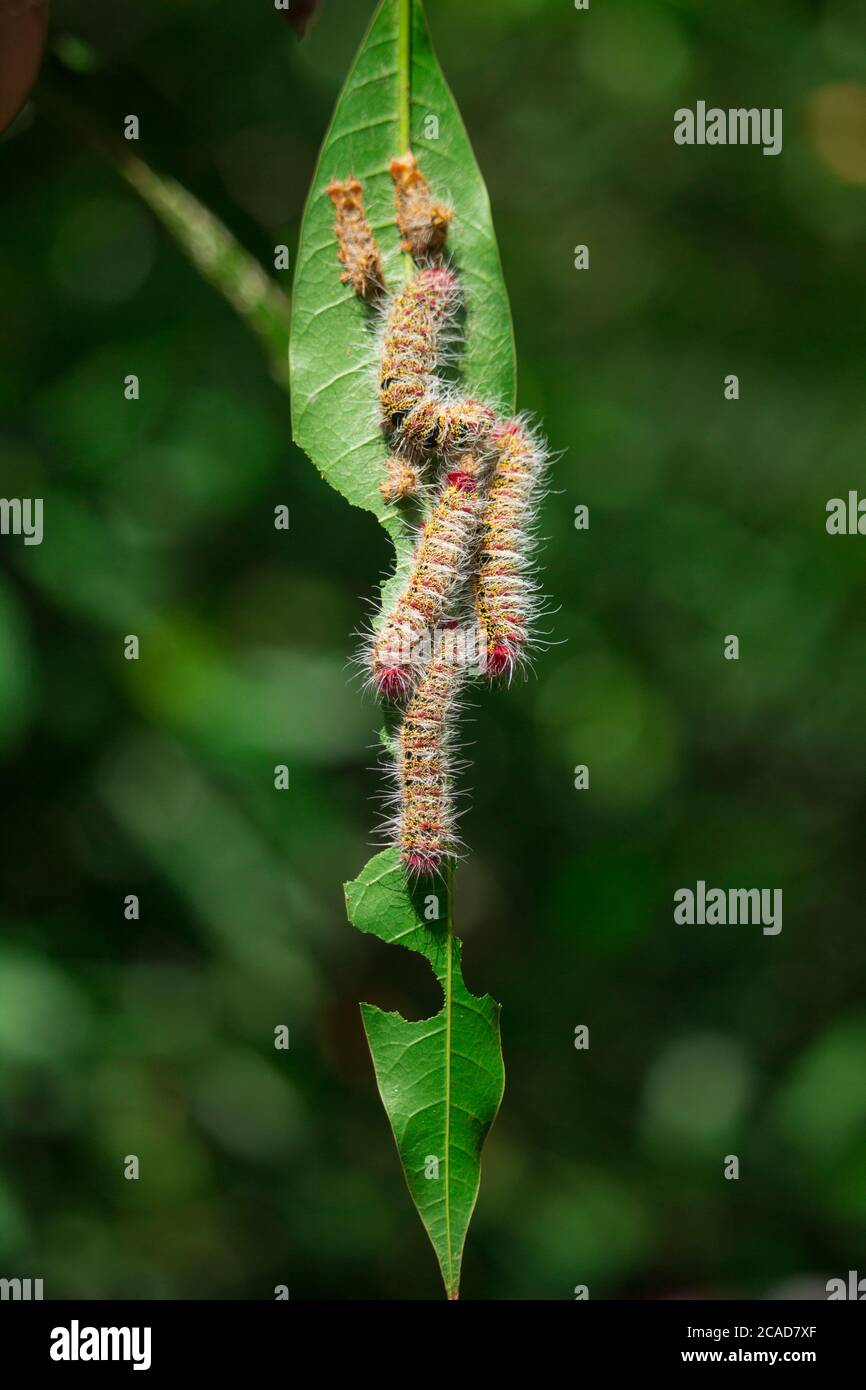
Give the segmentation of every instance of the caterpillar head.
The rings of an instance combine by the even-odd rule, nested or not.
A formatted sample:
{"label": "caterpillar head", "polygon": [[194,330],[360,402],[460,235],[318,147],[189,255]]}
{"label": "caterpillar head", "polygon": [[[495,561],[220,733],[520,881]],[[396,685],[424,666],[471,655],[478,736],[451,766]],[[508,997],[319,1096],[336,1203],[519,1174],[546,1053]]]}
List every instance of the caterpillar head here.
{"label": "caterpillar head", "polygon": [[474,470],[461,467],[451,470],[446,476],[446,483],[460,492],[473,493],[477,490],[477,477]]}
{"label": "caterpillar head", "polygon": [[440,853],[428,850],[412,849],[404,849],[402,855],[403,863],[410,874],[422,877],[430,877],[437,873],[441,866],[442,858]]}
{"label": "caterpillar head", "polygon": [[517,652],[512,642],[506,641],[496,641],[488,652],[485,670],[486,675],[494,679],[505,675],[510,679],[517,663]]}
{"label": "caterpillar head", "polygon": [[[446,482],[448,486],[462,493],[471,494],[476,493],[478,486],[479,469],[477,459],[472,453],[466,452],[454,459],[452,466],[446,474]],[[455,629],[459,626],[457,620],[452,620],[440,624],[440,628],[449,631]]]}
{"label": "caterpillar head", "polygon": [[409,666],[386,656],[381,660],[374,661],[372,672],[372,682],[378,696],[387,701],[403,701],[411,691],[413,683],[413,672]]}

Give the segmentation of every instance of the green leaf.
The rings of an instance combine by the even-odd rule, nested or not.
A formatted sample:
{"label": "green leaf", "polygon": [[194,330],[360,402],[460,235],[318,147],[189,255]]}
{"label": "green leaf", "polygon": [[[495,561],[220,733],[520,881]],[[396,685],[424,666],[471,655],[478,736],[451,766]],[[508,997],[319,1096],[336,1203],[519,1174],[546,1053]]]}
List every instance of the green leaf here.
{"label": "green leaf", "polygon": [[[384,502],[379,491],[388,450],[378,419],[375,385],[375,313],[358,301],[350,285],[341,285],[328,182],[354,174],[363,181],[366,212],[383,253],[388,286],[398,287],[405,272],[395,223],[393,185],[387,168],[392,157],[405,152],[407,117],[413,151],[435,195],[450,197],[456,213],[449,232],[449,250],[462,281],[466,304],[465,342],[458,368],[466,392],[513,410],[516,375],[512,324],[486,190],[461,118],[433,52],[420,0],[381,0],[339,99],[322,149],[305,210],[296,263],[290,355],[293,437],[335,489],[352,503],[374,513],[390,533],[402,559],[409,537],[408,523],[397,507]],[[401,26],[412,18],[408,93],[401,83]],[[429,118],[438,120],[438,139],[424,138],[433,128]]]}
{"label": "green leaf", "polygon": [[[420,953],[429,961],[444,992],[443,1009],[431,1019],[409,1023],[397,1013],[386,1013],[371,1004],[362,1004],[362,1015],[373,1058],[379,1090],[393,1130],[409,1190],[434,1247],[449,1299],[458,1297],[464,1242],[479,1189],[481,1147],[498,1111],[504,1088],[504,1073],[499,1034],[499,1005],[488,995],[478,998],[468,991],[461,974],[461,943],[453,934],[450,885],[444,881],[409,889],[396,849],[389,849],[373,858],[346,891],[348,918],[358,929]],[[438,897],[439,920],[425,920],[431,895]]]}
{"label": "green leaf", "polygon": [[[293,437],[335,489],[351,503],[373,513],[390,534],[396,549],[396,574],[407,565],[413,536],[408,516],[379,493],[388,447],[379,423],[376,393],[376,315],[341,280],[328,183],[355,175],[362,181],[367,216],[382,250],[387,286],[397,288],[408,270],[396,226],[390,160],[411,147],[435,196],[448,196],[455,208],[447,245],[464,291],[463,343],[457,370],[462,389],[509,412],[514,408],[516,367],[510,312],[485,188],[460,117],[432,49],[420,0],[381,0],[342,91],[322,149],[306,207],[296,262],[290,351]],[[443,1009],[432,1019],[416,1023],[363,1004],[362,1013],[381,1095],[393,1129],[409,1189],[434,1246],[449,1298],[458,1296],[464,1241],[479,1189],[481,1148],[499,1106],[505,1082],[498,1027],[499,1007],[488,995],[478,999],[467,991],[460,970],[461,949],[452,926],[452,871],[446,883],[411,890],[396,849],[375,857],[346,891],[349,918],[358,929],[422,953],[431,964],[444,991]],[[439,893],[440,920],[426,921],[424,896]]]}

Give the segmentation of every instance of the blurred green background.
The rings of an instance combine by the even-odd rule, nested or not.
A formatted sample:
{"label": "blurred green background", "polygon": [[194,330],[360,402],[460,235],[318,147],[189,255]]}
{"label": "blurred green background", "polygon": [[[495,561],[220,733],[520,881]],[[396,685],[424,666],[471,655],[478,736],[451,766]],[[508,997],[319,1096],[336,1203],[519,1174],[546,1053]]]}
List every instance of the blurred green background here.
{"label": "blurred green background", "polygon": [[[856,0],[619,0],[578,14],[567,0],[429,0],[432,33],[488,182],[517,329],[521,406],[541,415],[559,459],[543,514],[545,585],[560,606],[536,679],[478,697],[466,735],[473,766],[457,907],[469,987],[500,999],[508,1081],[465,1258],[465,1297],[570,1298],[580,1282],[596,1297],[823,1295],[824,1281],[866,1259],[866,942],[863,937],[865,540],[825,534],[826,500],[866,485],[866,9]],[[349,509],[291,444],[288,400],[254,337],[110,164],[40,102],[39,91],[2,147],[0,436],[1,495],[45,498],[45,543],[0,542],[0,753],[3,759],[0,972],[0,1275],[44,1278],[46,1297],[270,1298],[281,1283],[297,1298],[439,1297],[436,1265],[403,1184],[359,1022],[361,998],[419,1017],[439,1006],[425,963],[356,933],[345,922],[341,886],[370,855],[377,710],[349,684],[346,659],[389,545],[371,517]],[[107,133],[140,114],[140,156],[193,191],[266,266],[278,241],[293,249],[318,146],[372,5],[331,0],[302,44],[269,2],[56,0],[51,78]],[[784,107],[784,152],[675,146],[673,110],[696,103]],[[784,929],[674,926],[673,892],[702,878],[710,885],[784,889]],[[141,661],[121,659],[125,634],[141,636]],[[740,636],[740,662],[722,660],[725,634]],[[291,791],[273,789],[274,764],[290,766]],[[123,400],[123,377],[141,377],[140,402]],[[723,378],[739,373],[741,400],[724,401]],[[291,506],[291,531],[274,530],[273,508]],[[573,269],[575,244],[590,245],[590,271]],[[573,790],[576,764],[590,765],[590,791]],[[273,1050],[276,1025],[291,1028],[290,1052]],[[140,896],[141,921],[124,920],[124,897]],[[124,1181],[123,1156],[135,1153],[142,1178]],[[574,531],[576,504],[590,506],[590,530]],[[729,1153],[740,1156],[740,1181],[722,1178]],[[574,1050],[576,1025],[590,1026],[590,1050]]]}

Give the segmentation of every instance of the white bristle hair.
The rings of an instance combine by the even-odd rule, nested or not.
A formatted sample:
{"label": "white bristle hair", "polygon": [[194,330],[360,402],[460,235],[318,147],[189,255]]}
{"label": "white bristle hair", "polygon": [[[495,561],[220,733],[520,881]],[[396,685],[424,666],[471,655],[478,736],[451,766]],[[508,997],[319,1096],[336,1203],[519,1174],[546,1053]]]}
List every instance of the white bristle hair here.
{"label": "white bristle hair", "polygon": [[464,849],[459,835],[456,780],[465,763],[457,758],[457,742],[462,696],[468,674],[467,652],[471,652],[472,631],[457,626],[442,628],[436,632],[431,655],[409,700],[387,761],[391,789],[386,799],[388,813],[381,829],[388,842],[398,847],[405,870],[411,878],[428,877],[442,871],[447,861],[460,856]]}
{"label": "white bristle hair", "polygon": [[461,457],[456,468],[446,474],[434,505],[419,529],[404,581],[377,626],[366,638],[359,659],[377,693],[385,699],[404,699],[412,689],[428,654],[429,638],[451,608],[474,562],[484,501],[483,486],[486,466],[471,455]]}
{"label": "white bristle hair", "polygon": [[524,415],[498,422],[490,437],[494,459],[481,516],[475,584],[476,607],[486,646],[486,674],[490,677],[511,674],[530,659],[531,650],[542,643],[535,629],[545,607],[536,573],[537,517],[551,457],[545,440]]}

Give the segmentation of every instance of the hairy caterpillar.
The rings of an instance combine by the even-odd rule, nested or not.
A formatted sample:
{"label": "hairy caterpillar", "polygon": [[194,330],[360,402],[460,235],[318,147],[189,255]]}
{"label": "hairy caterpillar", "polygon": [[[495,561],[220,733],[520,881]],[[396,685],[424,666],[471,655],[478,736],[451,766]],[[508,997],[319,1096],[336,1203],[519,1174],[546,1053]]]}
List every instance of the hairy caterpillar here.
{"label": "hairy caterpillar", "polygon": [[429,267],[420,270],[392,297],[387,307],[381,346],[379,381],[379,395],[383,424],[389,431],[399,431],[411,413],[436,393],[435,375],[444,334],[453,317],[459,297],[458,281],[454,273],[443,267]]}
{"label": "hairy caterpillar", "polygon": [[384,274],[381,255],[365,214],[361,182],[357,178],[351,177],[343,181],[332,181],[326,191],[335,208],[335,230],[338,240],[338,258],[346,268],[340,279],[344,283],[351,283],[359,297],[369,302],[375,300],[384,290]]}
{"label": "hairy caterpillar", "polygon": [[389,827],[393,841],[399,846],[403,863],[409,873],[427,877],[437,871],[445,859],[459,852],[454,801],[454,749],[460,693],[466,676],[460,628],[437,632],[433,653],[409,702],[395,742],[394,765],[396,812]]}
{"label": "hairy caterpillar", "polygon": [[379,389],[383,424],[403,453],[416,454],[437,453],[446,463],[465,450],[479,447],[495,422],[495,411],[481,401],[452,399],[434,373],[443,354],[443,341],[450,329],[459,296],[457,277],[443,266],[419,270],[388,306],[382,344]]}
{"label": "hairy caterpillar", "polygon": [[[492,409],[477,400],[450,400],[435,375],[459,301],[458,277],[445,266],[424,266],[386,303],[380,351],[379,394],[383,425],[394,437],[398,452],[389,458],[381,491],[389,502],[419,492],[421,475],[419,456],[435,452],[448,462],[469,448],[478,448],[496,418]],[[384,284],[381,256],[365,216],[360,181],[352,178],[327,186],[337,214],[338,257],[346,267],[341,279],[352,283],[360,297],[370,300],[381,294]],[[441,226],[440,250],[451,211],[430,199],[429,189],[412,156],[392,161],[399,225],[407,240],[403,243],[418,256],[429,253],[436,239],[432,231],[426,241],[421,235],[422,227]],[[415,228],[410,241],[406,228]]]}
{"label": "hairy caterpillar", "polygon": [[[436,453],[446,468],[441,491],[419,532],[403,586],[361,658],[380,697],[408,701],[394,747],[395,811],[390,827],[408,873],[433,874],[456,848],[452,752],[459,694],[468,673],[467,644],[477,660],[480,641],[483,671],[490,677],[511,673],[525,655],[539,604],[537,584],[532,575],[534,513],[547,460],[544,444],[520,418],[500,420],[492,406],[472,398],[461,400],[436,375],[445,354],[460,299],[456,274],[440,262],[452,210],[434,201],[412,155],[390,162],[402,248],[423,263],[401,289],[384,300],[377,383],[381,421],[393,444],[380,490],[388,502],[421,493],[424,459]],[[384,288],[381,257],[364,214],[360,182],[351,178],[327,189],[337,211],[339,257],[359,296],[372,301]],[[443,620],[471,581],[476,623],[459,631]]]}
{"label": "hairy caterpillar", "polygon": [[392,160],[389,169],[395,188],[397,224],[402,238],[402,249],[410,254],[417,262],[442,255],[449,225],[453,215],[451,208],[444,204],[433,200],[426,180],[419,170],[414,155],[410,152],[403,156]]}
{"label": "hairy caterpillar", "polygon": [[490,435],[494,464],[481,519],[478,561],[474,587],[478,619],[484,634],[487,676],[511,675],[531,639],[531,627],[539,608],[538,587],[531,573],[535,543],[532,527],[539,489],[548,462],[544,443],[518,418],[499,423]]}
{"label": "hairy caterpillar", "polygon": [[474,455],[464,455],[457,466],[446,474],[439,498],[421,529],[413,553],[408,580],[373,639],[365,661],[377,692],[385,699],[403,699],[413,685],[424,656],[425,641],[439,623],[465,580],[475,545],[482,503],[479,487],[483,471]]}
{"label": "hairy caterpillar", "polygon": [[[427,267],[420,269],[402,289],[390,298],[385,308],[380,351],[379,389],[383,423],[389,431],[400,431],[409,421],[400,441],[402,453],[392,454],[386,462],[386,478],[379,487],[387,502],[418,494],[421,487],[421,469],[415,456],[419,448],[433,449],[440,432],[453,442],[473,437],[472,419],[464,427],[446,412],[438,400],[435,376],[445,333],[452,322],[459,298],[458,278],[444,267]],[[364,211],[362,187],[356,177],[330,183],[326,189],[336,211],[335,230],[338,240],[338,258],[345,268],[340,281],[352,284],[358,296],[369,302],[381,298],[385,285],[381,255]]]}

